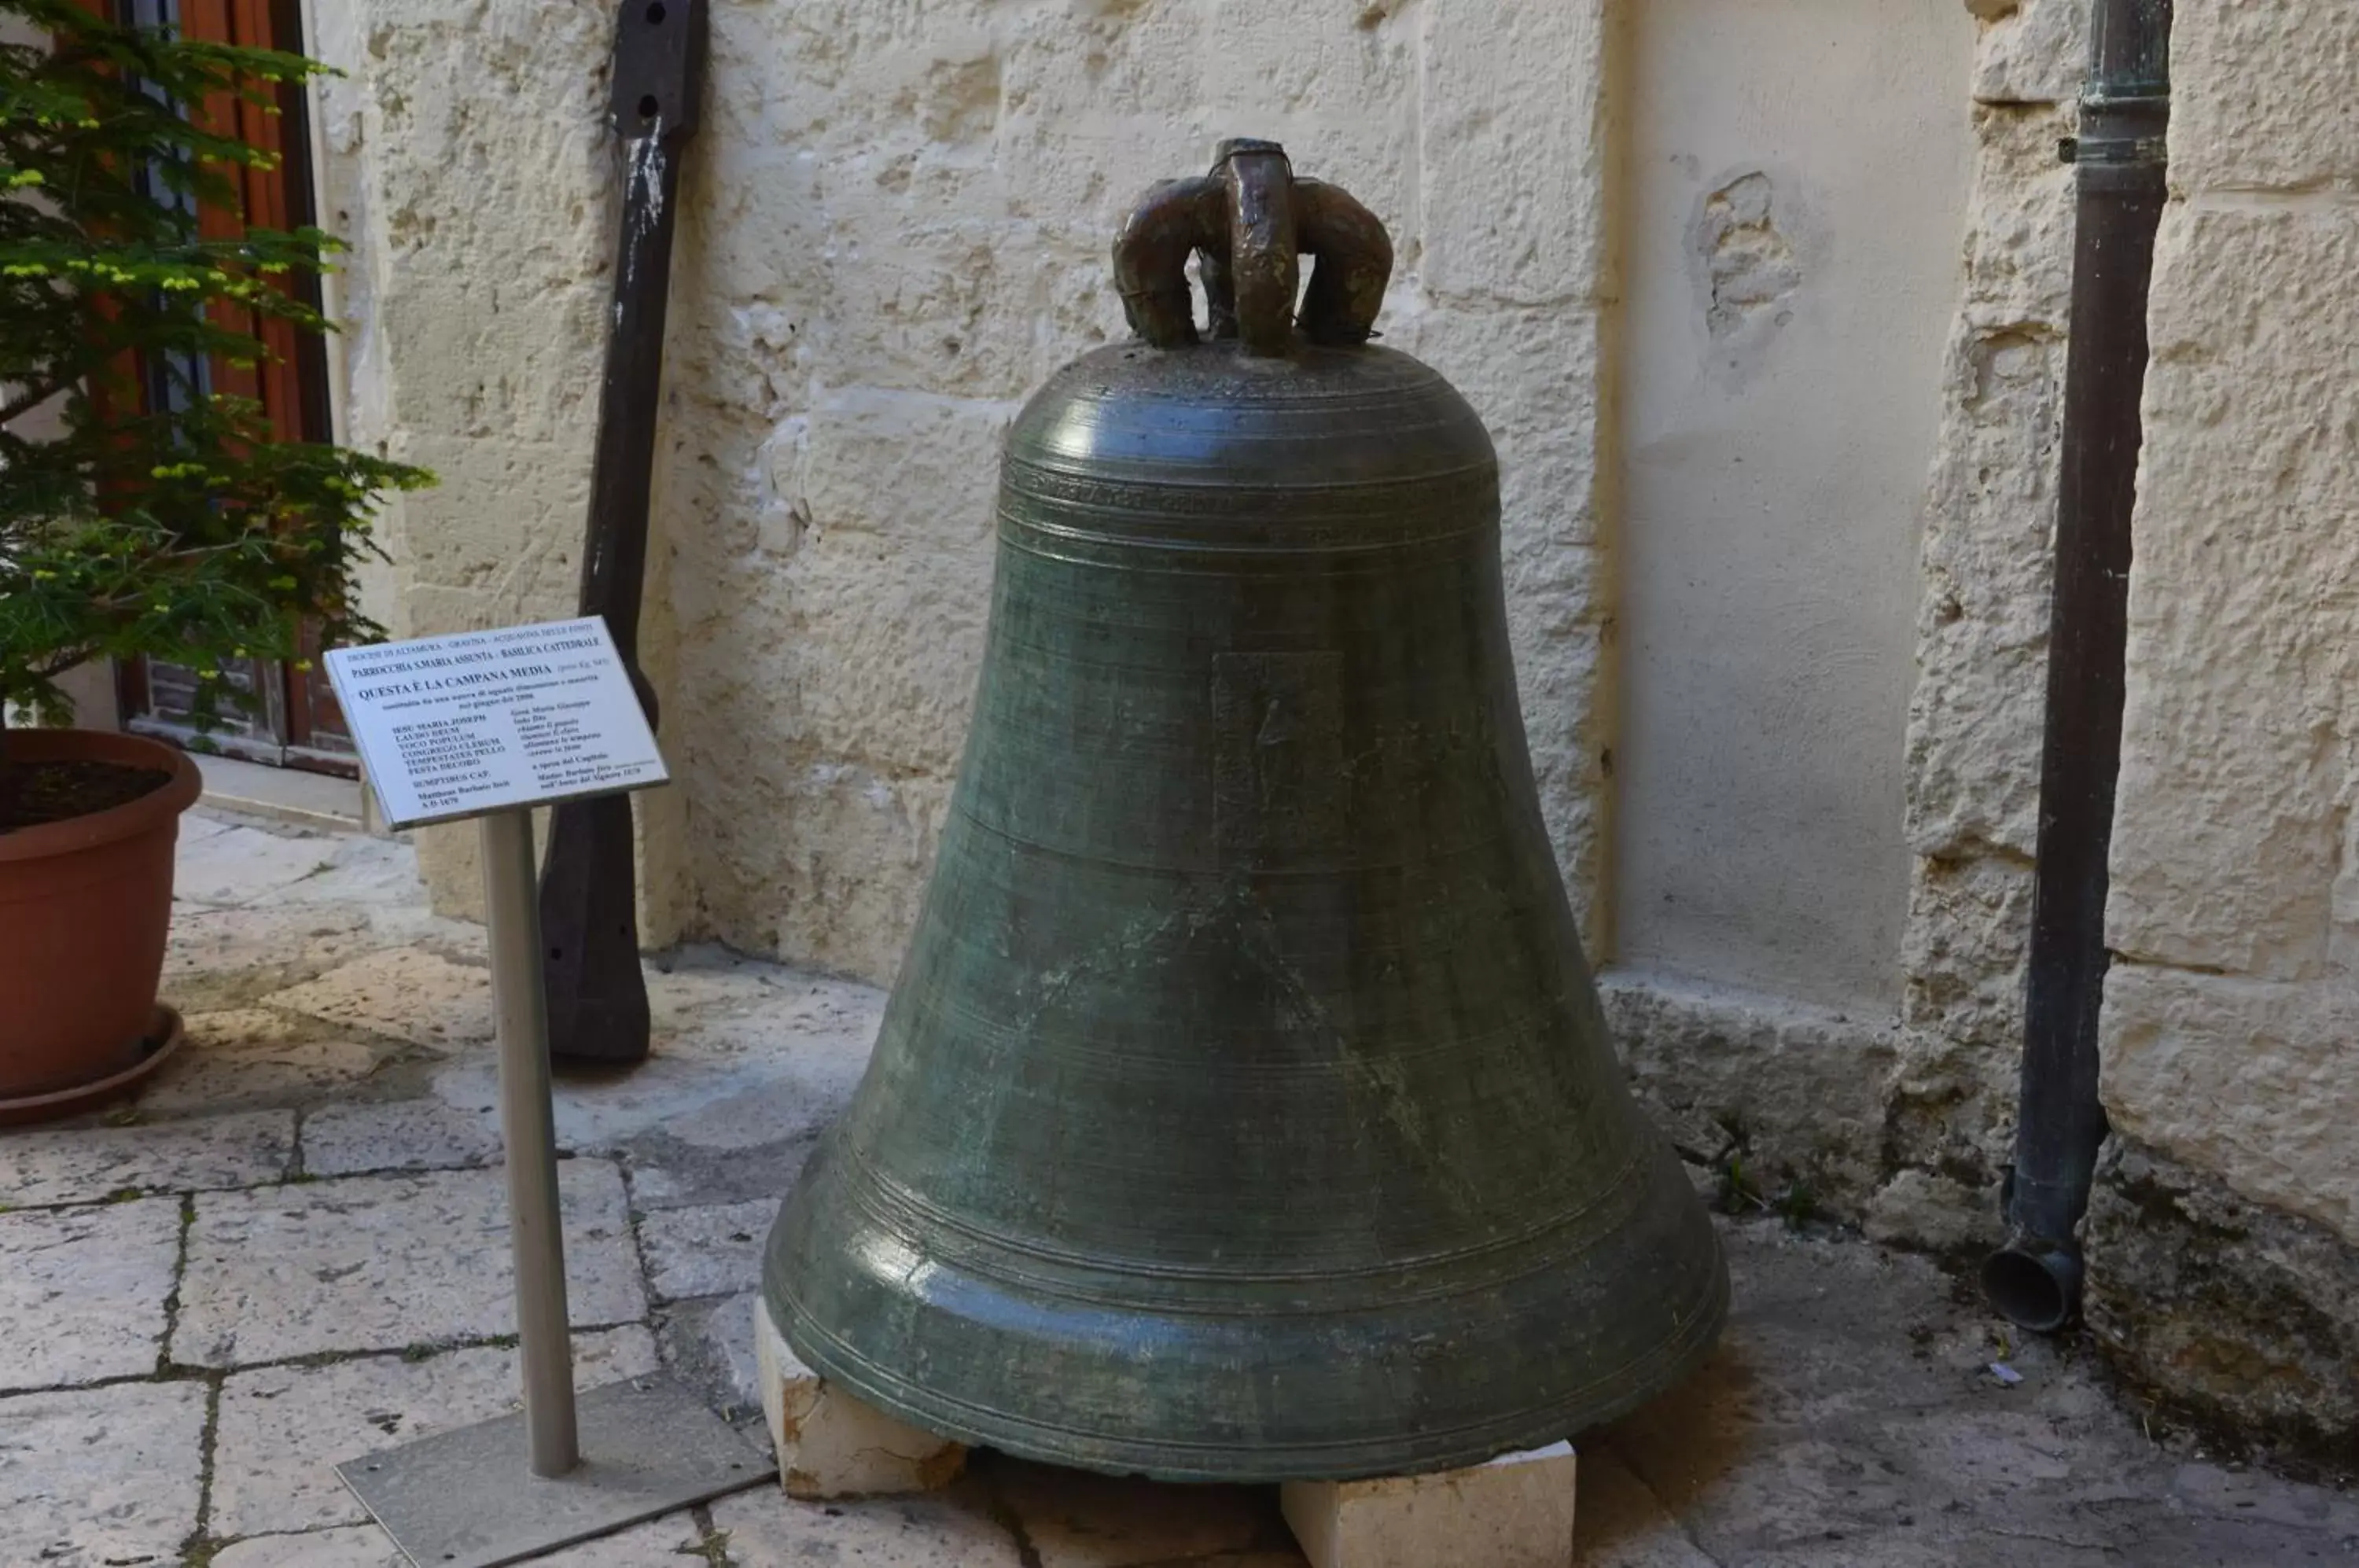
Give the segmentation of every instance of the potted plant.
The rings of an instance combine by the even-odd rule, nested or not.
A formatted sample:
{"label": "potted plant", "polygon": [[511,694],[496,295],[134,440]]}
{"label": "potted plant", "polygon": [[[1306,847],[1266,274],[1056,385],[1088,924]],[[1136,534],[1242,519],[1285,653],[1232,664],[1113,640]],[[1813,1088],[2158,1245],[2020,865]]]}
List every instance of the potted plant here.
{"label": "potted plant", "polygon": [[428,482],[420,472],[335,446],[277,441],[255,397],[238,395],[272,354],[266,340],[328,328],[298,285],[337,247],[325,234],[245,228],[238,182],[276,156],[231,132],[241,102],[266,115],[320,67],[293,55],[197,41],[111,20],[111,7],[71,0],[0,0],[0,1121],[56,1114],[136,1082],[177,1038],[177,1019],[155,1005],[168,922],[177,819],[200,791],[195,766],[172,747],[125,735],[7,726],[8,711],[50,724],[66,719],[59,678],[88,659],[147,656],[197,670],[200,718],[219,713],[224,662],[252,658],[300,659],[305,647],[372,635],[353,601],[353,568],[371,546],[366,525],[384,493]]}

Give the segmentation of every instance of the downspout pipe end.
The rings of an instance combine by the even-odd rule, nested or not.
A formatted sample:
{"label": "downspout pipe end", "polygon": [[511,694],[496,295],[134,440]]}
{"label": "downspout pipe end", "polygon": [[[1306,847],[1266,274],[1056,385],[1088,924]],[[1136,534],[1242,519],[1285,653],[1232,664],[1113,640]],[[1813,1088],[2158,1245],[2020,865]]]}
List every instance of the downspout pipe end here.
{"label": "downspout pipe end", "polygon": [[1981,1286],[1989,1303],[2017,1328],[2044,1334],[2060,1332],[2079,1315],[2084,1274],[2079,1247],[2017,1234],[1986,1258],[1981,1271]]}

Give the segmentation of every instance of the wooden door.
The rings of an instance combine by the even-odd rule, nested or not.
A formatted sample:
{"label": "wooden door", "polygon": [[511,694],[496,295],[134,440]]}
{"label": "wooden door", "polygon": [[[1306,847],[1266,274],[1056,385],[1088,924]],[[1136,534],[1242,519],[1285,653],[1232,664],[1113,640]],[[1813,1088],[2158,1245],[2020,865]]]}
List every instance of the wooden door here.
{"label": "wooden door", "polygon": [[[357,756],[312,647],[310,670],[258,659],[223,669],[221,679],[250,700],[250,708],[223,703],[212,729],[201,733],[193,721],[197,677],[190,669],[140,658],[118,668],[118,694],[126,728],[189,746],[260,762],[352,776],[357,773]],[[313,223],[311,165],[301,87],[282,85],[277,116],[226,95],[186,108],[282,157],[276,168],[242,170],[239,211],[206,206],[198,214],[207,237],[236,237],[249,225],[284,230]],[[242,367],[219,360],[195,368],[200,385],[259,401],[273,432],[281,440],[330,441],[326,345],[277,317],[223,322],[259,336],[271,353],[258,366]],[[189,38],[300,51],[299,0],[113,0],[122,18],[138,25],[175,27]],[[170,378],[152,371],[141,378],[151,408],[170,384]],[[307,292],[316,307],[317,279],[290,274],[286,286]]]}

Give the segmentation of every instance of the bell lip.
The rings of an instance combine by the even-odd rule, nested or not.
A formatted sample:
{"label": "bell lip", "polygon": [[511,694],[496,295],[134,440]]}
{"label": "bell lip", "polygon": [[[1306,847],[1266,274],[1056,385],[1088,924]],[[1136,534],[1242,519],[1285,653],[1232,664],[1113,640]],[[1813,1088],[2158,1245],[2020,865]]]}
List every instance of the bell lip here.
{"label": "bell lip", "polygon": [[808,1367],[881,1412],[931,1434],[1036,1462],[1116,1475],[1177,1483],[1242,1484],[1360,1479],[1451,1471],[1580,1435],[1614,1421],[1674,1389],[1692,1377],[1717,1345],[1731,1307],[1730,1281],[1718,1234],[1706,1224],[1712,1244],[1707,1291],[1701,1308],[1647,1354],[1615,1369],[1602,1394],[1596,1383],[1554,1403],[1442,1434],[1424,1433],[1332,1444],[1242,1448],[1225,1444],[1184,1445],[1074,1431],[944,1399],[848,1350],[797,1308],[791,1296],[766,1275],[760,1301],[773,1325]]}

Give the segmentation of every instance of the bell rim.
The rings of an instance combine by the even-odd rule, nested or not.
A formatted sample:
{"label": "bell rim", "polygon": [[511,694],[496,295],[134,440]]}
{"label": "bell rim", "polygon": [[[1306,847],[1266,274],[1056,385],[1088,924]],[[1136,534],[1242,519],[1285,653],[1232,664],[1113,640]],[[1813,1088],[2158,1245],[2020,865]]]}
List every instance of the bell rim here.
{"label": "bell rim", "polygon": [[798,1304],[789,1288],[766,1277],[760,1304],[781,1336],[810,1369],[882,1413],[930,1434],[1026,1460],[1114,1475],[1183,1484],[1269,1484],[1287,1481],[1343,1481],[1451,1471],[1581,1435],[1617,1420],[1684,1383],[1714,1350],[1731,1309],[1731,1286],[1717,1233],[1706,1225],[1711,1242],[1701,1300],[1672,1333],[1587,1386],[1526,1410],[1469,1421],[1440,1433],[1430,1431],[1321,1443],[1277,1444],[1195,1443],[1081,1431],[940,1394],[853,1350]]}

